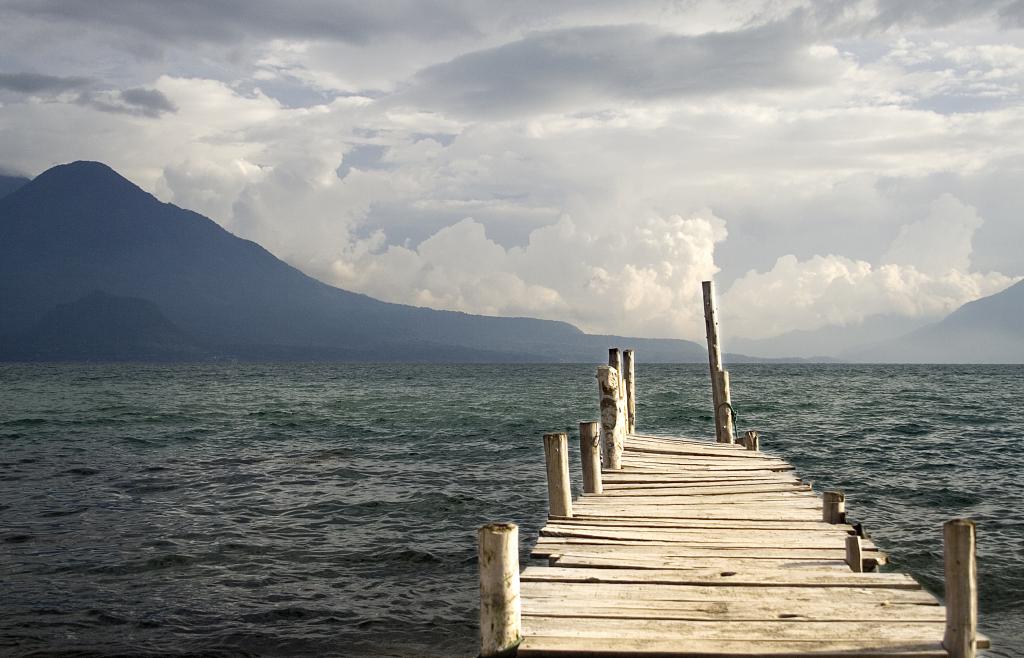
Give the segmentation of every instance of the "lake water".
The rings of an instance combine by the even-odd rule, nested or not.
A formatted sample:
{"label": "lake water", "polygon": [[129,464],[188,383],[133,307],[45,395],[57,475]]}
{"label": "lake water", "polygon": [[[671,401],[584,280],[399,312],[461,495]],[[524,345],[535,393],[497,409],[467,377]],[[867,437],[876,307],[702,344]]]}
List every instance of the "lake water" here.
{"label": "lake water", "polygon": [[[477,649],[475,527],[492,520],[516,520],[526,549],[547,514],[541,433],[566,429],[574,452],[576,422],[598,417],[594,365],[440,365],[240,364],[210,365],[0,365],[0,655],[221,655],[474,656]],[[817,489],[843,489],[850,516],[863,522],[896,567],[911,572],[930,588],[941,588],[941,523],[950,517],[969,516],[978,522],[982,626],[998,647],[991,656],[1024,656],[1024,511],[1017,486],[1024,467],[1024,366],[969,366],[731,365],[739,430],[758,429],[763,449],[789,459]],[[712,432],[706,366],[644,364],[638,353],[638,418],[640,431],[709,437]],[[579,488],[578,454],[572,454],[573,483]]]}

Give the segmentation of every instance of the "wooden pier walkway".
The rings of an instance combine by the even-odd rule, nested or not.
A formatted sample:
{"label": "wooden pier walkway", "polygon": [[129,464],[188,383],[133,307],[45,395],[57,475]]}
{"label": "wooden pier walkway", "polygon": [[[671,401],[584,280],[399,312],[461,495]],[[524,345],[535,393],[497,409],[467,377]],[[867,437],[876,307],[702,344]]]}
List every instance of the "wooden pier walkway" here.
{"label": "wooden pier walkway", "polygon": [[[740,444],[732,443],[732,414],[717,414],[716,443],[635,433],[635,391],[632,352],[611,351],[610,365],[598,368],[602,421],[579,424],[584,494],[573,502],[570,495],[567,434],[544,435],[550,514],[530,555],[548,560],[548,566],[529,566],[518,572],[518,531],[514,524],[491,524],[480,528],[481,656],[762,656],[971,658],[989,642],[978,634],[974,523],[959,518],[944,525],[946,608],[909,575],[876,571],[886,558],[859,528],[846,524],[844,496],[834,491],[820,498],[783,459],[761,452],[756,432],[748,432]],[[725,387],[713,392],[716,411],[731,410],[727,377],[711,356],[712,379]],[[712,289],[708,343],[717,342]]]}

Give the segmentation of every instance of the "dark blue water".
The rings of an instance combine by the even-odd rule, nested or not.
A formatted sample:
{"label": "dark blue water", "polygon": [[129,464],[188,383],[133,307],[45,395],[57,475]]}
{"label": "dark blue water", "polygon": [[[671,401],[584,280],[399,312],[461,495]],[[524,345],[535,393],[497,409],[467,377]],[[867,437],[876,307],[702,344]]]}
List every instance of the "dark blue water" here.
{"label": "dark blue water", "polygon": [[[591,365],[432,366],[428,365],[245,365],[188,366],[108,365],[0,365],[0,655],[225,655],[470,656],[476,653],[475,527],[494,519],[520,522],[525,550],[547,512],[541,434],[597,417],[595,372]],[[941,523],[965,515],[978,520],[982,624],[999,648],[992,655],[1024,656],[1024,511],[1016,484],[1024,466],[1024,368],[1017,366],[770,366],[731,366],[739,428],[760,430],[763,449],[785,456],[818,488],[845,489],[850,515],[862,520],[898,568],[907,569],[931,588],[941,589]],[[648,365],[637,366],[640,430],[708,437],[712,425],[705,367]]]}

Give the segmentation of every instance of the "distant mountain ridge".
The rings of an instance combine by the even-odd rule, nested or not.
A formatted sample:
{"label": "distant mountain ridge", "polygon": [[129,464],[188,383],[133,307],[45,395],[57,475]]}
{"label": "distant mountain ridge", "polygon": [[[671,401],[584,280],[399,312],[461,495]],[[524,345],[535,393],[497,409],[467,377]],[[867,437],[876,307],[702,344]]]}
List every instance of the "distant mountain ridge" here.
{"label": "distant mountain ridge", "polygon": [[1000,292],[965,304],[945,318],[897,338],[850,351],[846,356],[853,360],[868,362],[953,363],[1024,363],[1024,281],[1020,281]]}
{"label": "distant mountain ridge", "polygon": [[255,243],[234,236],[206,217],[159,201],[101,163],[77,162],[52,168],[0,199],[0,338],[0,358],[14,358],[13,335],[23,337],[61,304],[70,304],[97,292],[113,297],[145,301],[205,354],[244,359],[322,359],[356,361],[596,361],[609,345],[633,346],[643,361],[698,362],[707,358],[703,347],[689,341],[588,335],[568,323],[524,318],[499,318],[391,304],[324,284],[291,267]]}

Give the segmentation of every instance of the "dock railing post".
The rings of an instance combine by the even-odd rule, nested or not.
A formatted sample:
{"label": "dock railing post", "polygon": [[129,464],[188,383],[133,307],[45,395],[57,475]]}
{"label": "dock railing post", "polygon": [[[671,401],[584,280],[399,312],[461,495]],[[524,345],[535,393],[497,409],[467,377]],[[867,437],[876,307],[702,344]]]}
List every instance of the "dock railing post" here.
{"label": "dock railing post", "polygon": [[746,431],[743,437],[741,437],[741,443],[747,450],[754,451],[759,451],[759,433],[756,431]]}
{"label": "dock railing post", "polygon": [[976,554],[976,524],[968,519],[953,519],[946,522],[943,527],[946,619],[946,627],[943,645],[951,658],[975,658],[977,646],[977,577]]}
{"label": "dock railing post", "polygon": [[598,494],[603,493],[603,487],[601,470],[600,437],[599,423],[594,421],[579,422],[581,460],[583,475],[583,492]]}
{"label": "dock railing post", "polygon": [[625,349],[623,352],[623,385],[625,390],[626,400],[627,425],[626,429],[628,434],[634,434],[636,430],[636,400],[635,377],[635,363],[634,359],[635,353],[633,349]]}
{"label": "dock railing post", "polygon": [[724,370],[717,371],[719,396],[721,400],[716,407],[716,442],[721,443],[734,443],[734,434],[733,411],[731,404],[731,394],[729,372]]}
{"label": "dock railing post", "polygon": [[604,468],[616,470],[621,469],[621,457],[624,447],[624,442],[626,431],[625,409],[619,394],[619,389],[621,385],[619,373],[612,366],[599,366],[597,373],[598,386],[600,399],[600,434],[604,459]]}
{"label": "dock railing post", "polygon": [[549,502],[549,512],[551,516],[564,517],[572,517],[571,489],[569,475],[567,434],[563,432],[549,433],[543,435]]}
{"label": "dock railing post", "polygon": [[826,491],[823,495],[823,522],[833,524],[840,524],[845,523],[845,494],[838,491]]}
{"label": "dock railing post", "polygon": [[519,564],[518,557],[518,526],[513,523],[492,523],[478,528],[478,554],[480,581],[480,629],[481,645],[480,656],[484,658],[513,655],[522,638]]}

